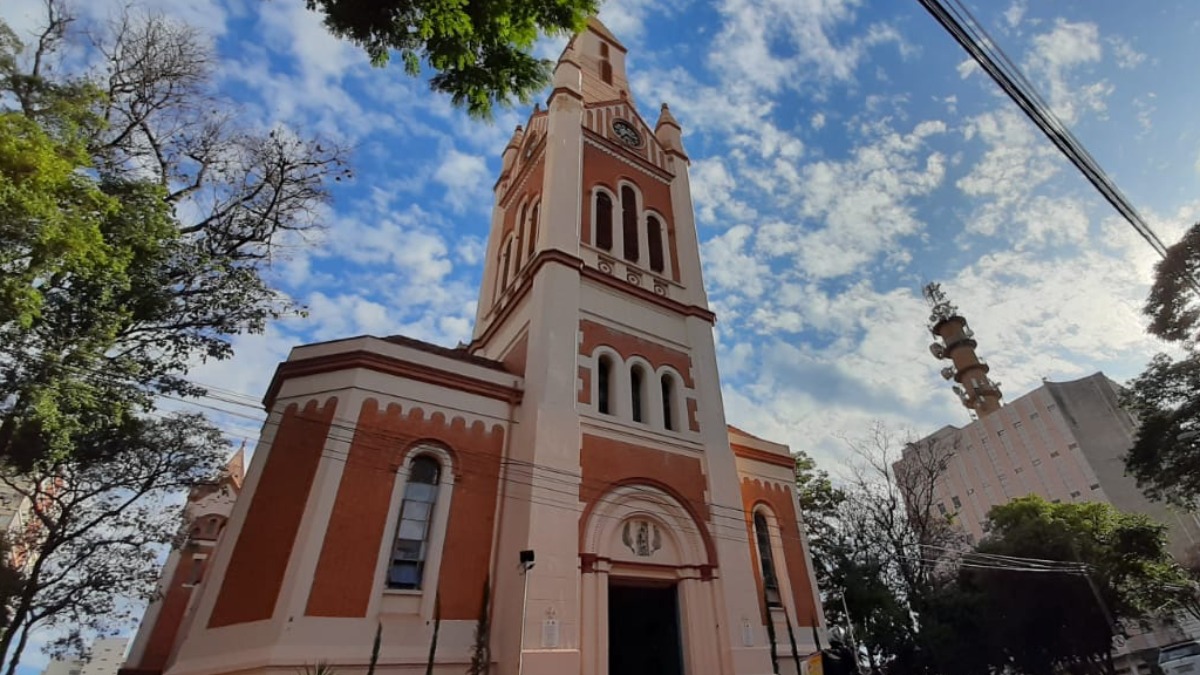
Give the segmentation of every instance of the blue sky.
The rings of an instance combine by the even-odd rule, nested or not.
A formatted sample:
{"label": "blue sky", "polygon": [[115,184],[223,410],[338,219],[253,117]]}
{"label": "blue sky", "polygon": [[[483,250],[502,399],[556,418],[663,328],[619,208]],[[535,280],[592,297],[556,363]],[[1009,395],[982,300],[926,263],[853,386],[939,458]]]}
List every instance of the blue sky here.
{"label": "blue sky", "polygon": [[[1136,373],[1160,345],[1145,335],[1139,311],[1152,273],[1153,254],[978,70],[914,0],[608,0],[600,16],[629,48],[629,74],[637,103],[646,114],[666,100],[685,130],[709,295],[717,311],[720,364],[729,422],[813,454],[832,469],[846,454],[841,436],[854,436],[875,419],[923,433],[968,420],[930,357],[920,285],[938,280],[968,319],[1009,400],[1047,379],[1073,379],[1101,369],[1120,381]],[[322,235],[292,249],[274,270],[283,288],[312,309],[308,320],[276,323],[266,335],[239,338],[236,359],[196,369],[195,379],[260,398],[276,363],[297,343],[354,335],[400,333],[447,345],[469,339],[495,177],[503,145],[529,109],[502,111],[492,125],[472,121],[397,68],[374,69],[356,48],[330,38],[300,0],[153,0],[143,5],[200,25],[212,35],[221,56],[216,75],[220,90],[239,101],[250,123],[302,126],[355,145],[355,180],[336,187]],[[1200,90],[1194,86],[1200,31],[1200,4],[1192,2],[1005,2],[969,2],[978,17],[1168,243],[1200,216]],[[6,0],[0,14],[22,30],[35,25],[37,0]],[[79,9],[91,19],[109,14],[122,0],[91,0]],[[234,437],[258,435],[254,421],[230,418]],[[558,56],[560,40],[538,46],[545,56]]]}

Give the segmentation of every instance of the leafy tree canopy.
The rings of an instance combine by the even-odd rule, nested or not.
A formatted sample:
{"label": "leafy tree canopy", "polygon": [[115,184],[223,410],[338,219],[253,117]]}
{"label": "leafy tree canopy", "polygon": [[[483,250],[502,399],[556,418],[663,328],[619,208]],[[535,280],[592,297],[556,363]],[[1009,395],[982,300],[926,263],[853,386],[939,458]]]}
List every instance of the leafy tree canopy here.
{"label": "leafy tree canopy", "polygon": [[[949,594],[946,609],[960,608],[940,620],[963,616],[961,600],[969,598],[979,616],[987,617],[986,622],[975,624],[975,633],[986,641],[976,646],[993,650],[986,660],[997,671],[1007,666],[1029,675],[1049,675],[1056,672],[1112,672],[1110,655],[1116,623],[1145,622],[1194,592],[1185,575],[1167,553],[1165,527],[1140,514],[1126,514],[1105,503],[1053,504],[1037,496],[1027,496],[991,509],[989,535],[976,547],[976,554],[967,556],[957,578],[956,599]],[[1014,563],[997,555],[1045,562]]]}
{"label": "leafy tree canopy", "polygon": [[596,12],[600,2],[593,0],[306,0],[309,9],[323,13],[324,23],[333,34],[350,40],[364,48],[375,65],[386,65],[392,51],[398,52],[408,75],[420,75],[423,63],[435,73],[429,82],[433,90],[448,94],[456,106],[465,107],[473,117],[489,117],[495,104],[510,105],[514,99],[527,103],[549,80],[551,63],[532,55],[532,49],[539,35],[573,34],[583,29],[588,16]]}
{"label": "leafy tree canopy", "polygon": [[1200,223],[1196,223],[1175,246],[1168,248],[1166,257],[1156,265],[1154,282],[1143,310],[1150,319],[1149,332],[1183,348],[1183,357],[1176,359],[1164,354],[1156,355],[1143,373],[1129,383],[1122,401],[1137,417],[1140,424],[1134,446],[1126,457],[1127,469],[1152,498],[1168,501],[1192,509],[1200,495],[1200,356],[1197,350],[1197,339],[1200,334]]}

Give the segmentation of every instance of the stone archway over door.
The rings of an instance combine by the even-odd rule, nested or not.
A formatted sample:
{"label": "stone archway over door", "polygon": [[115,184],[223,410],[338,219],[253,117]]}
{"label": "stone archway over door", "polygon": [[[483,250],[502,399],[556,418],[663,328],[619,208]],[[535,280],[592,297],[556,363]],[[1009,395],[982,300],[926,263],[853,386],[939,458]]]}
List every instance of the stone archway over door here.
{"label": "stone archway over door", "polygon": [[718,583],[701,531],[702,527],[676,499],[656,487],[635,484],[616,487],[598,500],[590,511],[582,542],[582,611],[581,615],[583,675],[610,675],[609,602],[612,589],[642,587],[674,590],[677,606],[679,647],[682,673],[689,675],[716,675],[721,672],[722,633],[718,629],[717,610],[713,585]]}

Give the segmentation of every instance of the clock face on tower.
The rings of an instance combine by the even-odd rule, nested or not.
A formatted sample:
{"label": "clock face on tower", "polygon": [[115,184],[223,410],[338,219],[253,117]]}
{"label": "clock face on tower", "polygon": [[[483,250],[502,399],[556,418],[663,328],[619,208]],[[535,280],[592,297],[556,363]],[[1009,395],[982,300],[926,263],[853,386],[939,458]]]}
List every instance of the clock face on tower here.
{"label": "clock face on tower", "polygon": [[617,120],[613,122],[612,128],[615,136],[628,145],[635,147],[640,146],[642,142],[641,136],[633,126],[624,120]]}

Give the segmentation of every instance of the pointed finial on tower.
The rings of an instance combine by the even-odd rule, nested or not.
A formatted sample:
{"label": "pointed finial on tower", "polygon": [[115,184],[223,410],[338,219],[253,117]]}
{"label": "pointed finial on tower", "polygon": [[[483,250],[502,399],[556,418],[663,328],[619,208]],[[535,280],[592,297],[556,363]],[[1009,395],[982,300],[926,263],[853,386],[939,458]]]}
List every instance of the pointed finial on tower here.
{"label": "pointed finial on tower", "polygon": [[942,369],[941,374],[944,379],[957,382],[952,388],[966,408],[982,417],[998,410],[1002,406],[999,384],[987,377],[991,367],[983,360],[978,358],[975,351],[977,344],[965,318],[958,313],[958,308],[950,303],[939,283],[929,283],[923,289],[923,295],[931,307],[928,328],[933,335],[941,340],[930,344],[931,355],[940,360],[950,360],[952,364]]}
{"label": "pointed finial on tower", "polygon": [[682,130],[679,123],[670,111],[666,102],[661,104],[660,115],[655,125],[655,136],[667,151],[672,151],[687,160],[687,156],[682,143]]}
{"label": "pointed finial on tower", "polygon": [[524,135],[524,131],[522,126],[518,124],[515,129],[509,142],[504,149],[502,156],[502,164],[500,178],[502,179],[511,169],[519,152],[520,146],[523,140]]}

